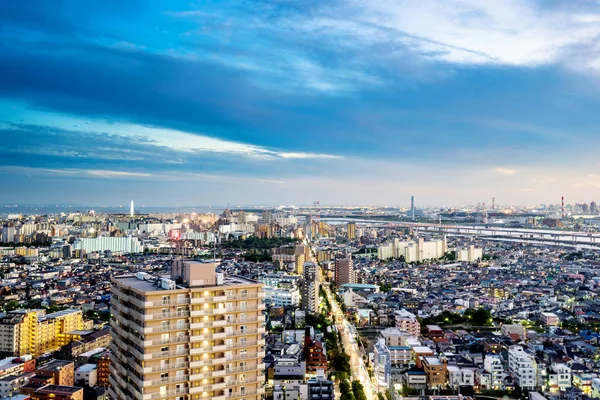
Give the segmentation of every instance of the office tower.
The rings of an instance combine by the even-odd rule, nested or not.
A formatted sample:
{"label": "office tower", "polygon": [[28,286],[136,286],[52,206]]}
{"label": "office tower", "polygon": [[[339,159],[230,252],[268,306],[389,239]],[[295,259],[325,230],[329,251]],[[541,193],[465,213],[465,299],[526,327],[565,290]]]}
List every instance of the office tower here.
{"label": "office tower", "polygon": [[354,222],[349,222],[347,225],[347,238],[351,240],[356,239],[356,223]]}
{"label": "office tower", "polygon": [[598,212],[598,207],[596,202],[594,201],[593,200],[590,204],[590,213],[593,214],[597,214]]}
{"label": "office tower", "polygon": [[134,202],[135,201],[131,200],[130,207],[130,216],[133,217],[135,213]]}
{"label": "office tower", "polygon": [[414,196],[411,196],[411,218],[413,222],[415,219],[415,209],[414,200]]}
{"label": "office tower", "polygon": [[83,312],[78,309],[68,309],[46,315],[45,310],[18,310],[9,312],[0,319],[0,353],[5,355],[18,356],[29,354],[35,357],[58,349],[72,341],[71,336],[66,333],[83,329]]}
{"label": "office tower", "polygon": [[353,266],[352,255],[345,255],[339,254],[335,256],[334,263],[334,276],[335,282],[338,286],[349,283],[355,283],[355,276]]}
{"label": "office tower", "polygon": [[113,317],[109,394],[111,399],[190,399],[201,398],[222,400],[235,399],[257,400],[263,397],[264,344],[263,285],[251,280],[217,272],[215,263],[177,260],[173,263],[171,276],[154,276],[143,272],[113,278],[111,305]]}
{"label": "office tower", "polygon": [[305,262],[304,265],[302,289],[302,310],[312,313],[319,313],[319,275],[318,266],[312,262]]}

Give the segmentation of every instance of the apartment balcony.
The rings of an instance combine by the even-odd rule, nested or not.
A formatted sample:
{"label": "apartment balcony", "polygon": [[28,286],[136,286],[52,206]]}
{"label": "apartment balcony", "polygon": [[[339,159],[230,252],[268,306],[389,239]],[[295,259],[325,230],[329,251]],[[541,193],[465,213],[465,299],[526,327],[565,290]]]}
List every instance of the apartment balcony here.
{"label": "apartment balcony", "polygon": [[[190,337],[190,342],[196,342],[208,340],[212,340],[214,338],[213,334],[209,333],[206,334],[199,335],[195,335],[193,333]],[[193,327],[192,330],[194,329]]]}
{"label": "apartment balcony", "polygon": [[189,342],[190,338],[190,336],[186,335],[176,335],[178,336],[171,337],[168,339],[161,339],[149,341],[144,341],[145,346],[152,345],[152,346],[159,345],[173,344],[180,343],[185,343]]}
{"label": "apartment balcony", "polygon": [[222,352],[226,350],[226,346],[225,344],[221,344],[219,345],[213,345],[211,349],[209,346],[211,352]]}
{"label": "apartment balcony", "polygon": [[240,317],[236,318],[227,318],[226,320],[228,324],[239,324],[250,323],[259,321],[260,322],[264,322],[264,315],[261,315],[257,316],[247,316],[244,318]]}
{"label": "apartment balcony", "polygon": [[227,300],[227,296],[223,295],[218,295],[220,296],[214,296],[213,299],[214,302],[223,302]]}
{"label": "apartment balcony", "polygon": [[202,386],[197,386],[191,387],[189,388],[189,392],[190,394],[209,393],[213,391],[213,385],[204,385]]}
{"label": "apartment balcony", "polygon": [[224,364],[226,362],[226,358],[224,357],[220,357],[218,358],[214,358],[212,359],[212,363],[213,365],[220,364]]}
{"label": "apartment balcony", "polygon": [[255,334],[259,333],[257,328],[251,328],[253,329],[237,330],[231,331],[226,333],[226,336],[229,337],[241,336],[246,335]]}
{"label": "apartment balcony", "polygon": [[191,368],[195,368],[210,367],[213,365],[212,360],[213,359],[207,358],[206,359],[198,360],[194,360],[190,361],[190,366]]}
{"label": "apartment balcony", "polygon": [[176,396],[184,395],[188,394],[189,391],[187,387],[186,388],[182,388],[164,391],[160,392],[152,393],[144,395],[144,400],[150,400],[155,399],[166,398]]}
{"label": "apartment balcony", "polygon": [[191,325],[190,324],[192,330],[198,329],[211,328],[214,326],[214,321],[203,321],[201,322],[192,322]]}
{"label": "apartment balcony", "polygon": [[142,359],[146,360],[167,358],[179,356],[185,356],[189,355],[189,349],[179,349],[181,350],[164,351],[147,354],[144,354]]}
{"label": "apartment balcony", "polygon": [[117,385],[123,388],[127,388],[128,386],[126,382],[118,375],[109,375],[112,376],[114,380],[119,384]]}
{"label": "apartment balcony", "polygon": [[227,349],[232,349],[241,348],[252,347],[257,345],[257,341],[244,341],[240,342],[228,344],[227,345]]}
{"label": "apartment balcony", "polygon": [[157,380],[153,380],[150,385],[154,386],[157,385],[162,385],[171,383],[175,383],[179,382],[188,381],[189,377],[189,375],[174,375],[176,376],[163,378]]}
{"label": "apartment balcony", "polygon": [[[251,371],[255,371],[264,369],[264,364],[255,364],[255,365],[244,366],[231,368],[225,368],[226,373],[227,375],[245,372]],[[262,365],[262,369],[260,366]]]}
{"label": "apartment balcony", "polygon": [[255,389],[249,389],[251,390],[240,391],[230,392],[232,393],[227,392],[226,395],[226,399],[232,399],[248,397],[249,396],[263,394],[264,392],[264,388],[263,390]]}
{"label": "apartment balcony", "polygon": [[215,371],[210,371],[208,372],[207,372],[195,374],[190,375],[190,381],[194,381],[206,379],[211,379],[214,377],[213,372]]}
{"label": "apartment balcony", "polygon": [[250,305],[242,306],[235,306],[225,307],[225,313],[231,313],[244,312],[262,310],[264,309],[264,305],[260,304],[248,304]]}
{"label": "apartment balcony", "polygon": [[264,297],[264,292],[249,292],[251,293],[227,295],[225,299],[229,301],[236,300],[257,299],[261,297]]}
{"label": "apartment balcony", "polygon": [[148,373],[157,372],[168,371],[172,371],[189,368],[190,363],[186,362],[180,362],[182,363],[171,364],[159,365],[143,368],[142,373],[146,374]]}
{"label": "apartment balcony", "polygon": [[237,380],[233,379],[226,382],[227,386],[238,386],[250,384],[254,384],[260,382],[262,383],[264,380],[264,378],[255,377],[252,377],[241,380],[239,379]]}
{"label": "apartment balcony", "polygon": [[207,296],[205,297],[193,297],[190,299],[190,303],[193,304],[197,304],[212,303],[213,301],[213,297]]}
{"label": "apartment balcony", "polygon": [[212,371],[212,376],[215,377],[221,377],[226,375],[227,373],[225,369],[219,369],[221,370],[216,370]]}
{"label": "apartment balcony", "polygon": [[256,358],[258,357],[263,358],[264,356],[264,352],[262,353],[253,352],[251,353],[243,353],[227,357],[227,362],[234,361],[236,361],[240,359],[247,359]]}
{"label": "apartment balcony", "polygon": [[195,355],[202,354],[207,352],[206,347],[193,347],[195,348],[190,348],[190,355]]}
{"label": "apartment balcony", "polygon": [[226,333],[224,332],[216,332],[218,333],[213,333],[212,338],[215,339],[224,339],[226,337]]}
{"label": "apartment balcony", "polygon": [[189,317],[190,315],[190,311],[184,310],[180,311],[177,311],[165,313],[163,313],[145,314],[145,320],[161,320],[173,318],[182,318]]}
{"label": "apartment balcony", "polygon": [[174,331],[189,330],[190,328],[190,324],[188,323],[184,323],[180,324],[173,324],[144,328],[143,331],[144,333],[161,332],[169,332]]}
{"label": "apartment balcony", "polygon": [[203,309],[195,310],[191,310],[190,313],[191,316],[194,317],[210,316],[214,313],[212,312],[216,309],[210,308],[201,308]]}
{"label": "apartment balcony", "polygon": [[147,302],[145,304],[146,307],[161,307],[170,306],[185,305],[189,305],[190,303],[190,298],[171,298],[173,299],[166,300],[162,300]]}

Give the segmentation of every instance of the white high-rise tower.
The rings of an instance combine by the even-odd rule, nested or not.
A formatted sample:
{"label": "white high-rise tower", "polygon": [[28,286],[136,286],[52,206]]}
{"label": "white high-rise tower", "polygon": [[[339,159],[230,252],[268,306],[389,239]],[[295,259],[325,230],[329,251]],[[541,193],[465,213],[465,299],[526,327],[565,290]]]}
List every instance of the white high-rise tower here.
{"label": "white high-rise tower", "polygon": [[134,215],[134,210],[135,212],[134,206],[134,202],[132,199],[130,206],[130,216],[133,217]]}

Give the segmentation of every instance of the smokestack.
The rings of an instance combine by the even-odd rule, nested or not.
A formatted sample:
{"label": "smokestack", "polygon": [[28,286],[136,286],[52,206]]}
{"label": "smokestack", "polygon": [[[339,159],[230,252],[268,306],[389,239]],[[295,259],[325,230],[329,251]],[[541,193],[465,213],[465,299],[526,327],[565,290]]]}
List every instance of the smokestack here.
{"label": "smokestack", "polygon": [[415,219],[415,211],[414,200],[414,196],[415,195],[411,196],[411,213],[412,221],[416,220]]}
{"label": "smokestack", "polygon": [[131,199],[130,208],[130,216],[133,217],[135,212],[134,203],[133,199],[132,201]]}
{"label": "smokestack", "polygon": [[565,218],[566,216],[565,211],[564,196],[561,197],[562,211],[562,218]]}

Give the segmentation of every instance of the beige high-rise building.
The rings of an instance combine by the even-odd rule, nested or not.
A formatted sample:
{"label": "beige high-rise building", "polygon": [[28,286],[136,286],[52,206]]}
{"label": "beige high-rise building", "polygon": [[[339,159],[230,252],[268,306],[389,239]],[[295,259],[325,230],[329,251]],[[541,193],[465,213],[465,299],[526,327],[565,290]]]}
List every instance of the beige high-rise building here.
{"label": "beige high-rise building", "polygon": [[113,318],[109,395],[111,399],[179,399],[183,400],[200,399],[228,400],[233,399],[258,400],[264,396],[264,345],[263,284],[248,279],[216,273],[216,264],[178,260],[173,265],[171,276],[159,277],[144,273],[114,277],[111,302]]}
{"label": "beige high-rise building", "polygon": [[0,354],[18,356],[29,354],[35,357],[51,351],[56,351],[61,347],[73,341],[67,333],[84,328],[83,313],[78,309],[68,309],[48,314],[42,309],[34,310],[18,310],[7,313],[0,321]]}
{"label": "beige high-rise building", "polygon": [[347,238],[351,240],[356,239],[357,235],[357,227],[355,222],[349,222],[347,225]]}

